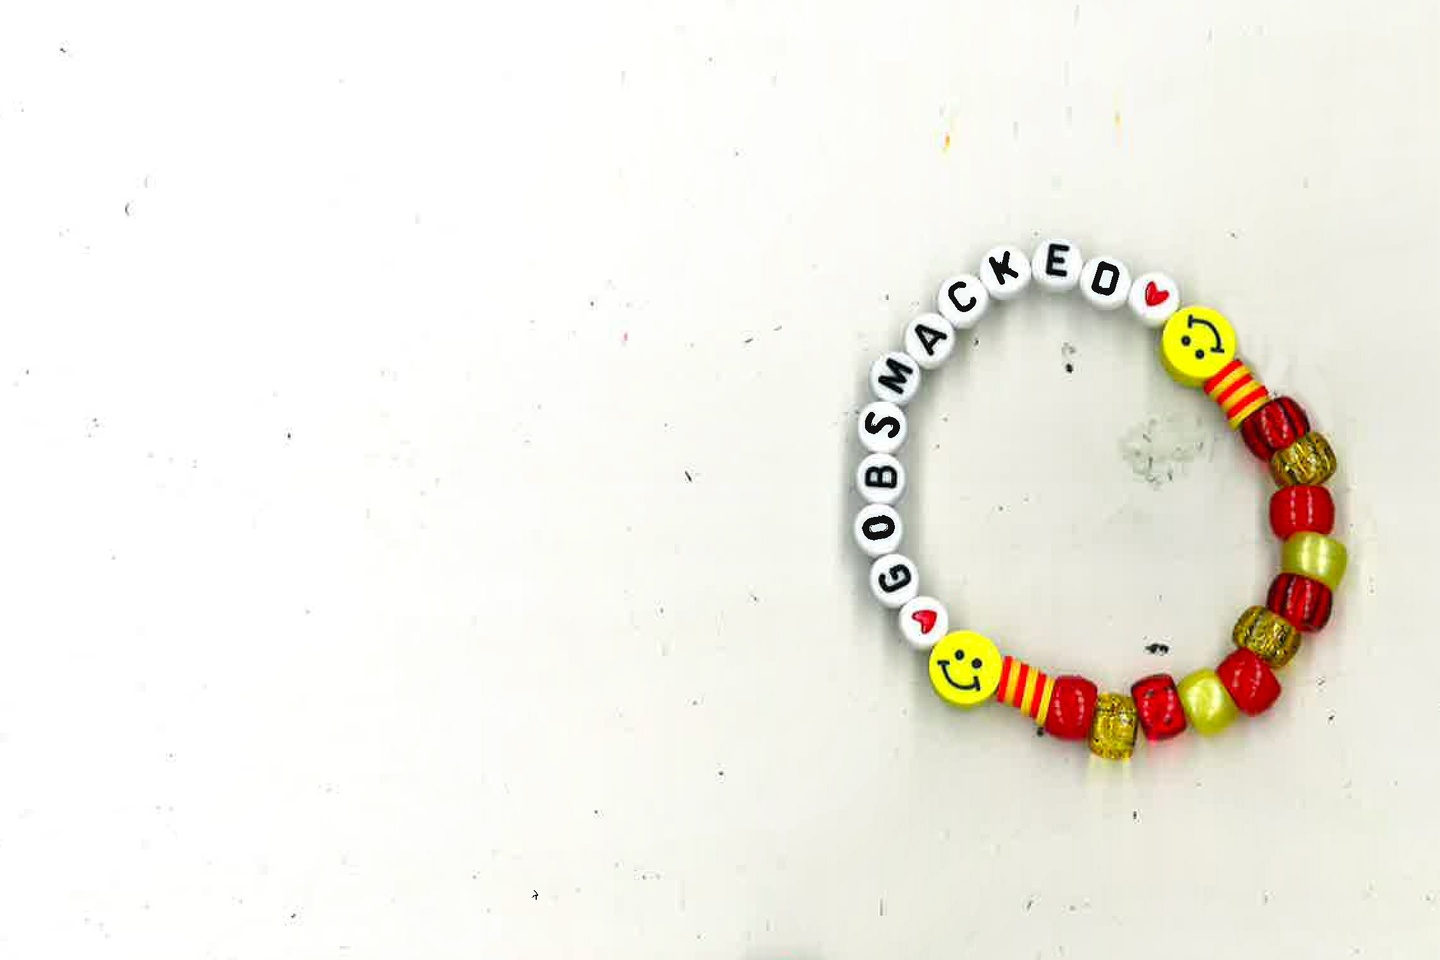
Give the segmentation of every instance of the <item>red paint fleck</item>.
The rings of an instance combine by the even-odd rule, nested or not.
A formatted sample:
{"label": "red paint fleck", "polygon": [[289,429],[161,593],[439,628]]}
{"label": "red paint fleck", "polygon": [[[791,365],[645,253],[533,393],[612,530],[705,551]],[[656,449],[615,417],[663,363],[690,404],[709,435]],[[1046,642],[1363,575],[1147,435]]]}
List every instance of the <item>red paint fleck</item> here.
{"label": "red paint fleck", "polygon": [[628,342],[628,330],[622,334],[622,345],[627,344]]}

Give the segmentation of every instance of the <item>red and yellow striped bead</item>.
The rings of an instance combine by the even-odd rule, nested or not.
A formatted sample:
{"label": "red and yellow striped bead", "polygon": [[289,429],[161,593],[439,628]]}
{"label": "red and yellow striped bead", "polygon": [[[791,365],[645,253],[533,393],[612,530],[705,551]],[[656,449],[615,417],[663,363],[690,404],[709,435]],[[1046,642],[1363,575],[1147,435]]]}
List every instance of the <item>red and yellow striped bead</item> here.
{"label": "red and yellow striped bead", "polygon": [[1220,406],[1232,429],[1238,429],[1244,421],[1268,402],[1269,398],[1268,390],[1238,357],[1221,368],[1219,372],[1204,382],[1204,392]]}
{"label": "red and yellow striped bead", "polygon": [[1002,662],[997,699],[1018,709],[1032,718],[1037,724],[1044,727],[1054,689],[1054,681],[1041,670],[1007,655]]}

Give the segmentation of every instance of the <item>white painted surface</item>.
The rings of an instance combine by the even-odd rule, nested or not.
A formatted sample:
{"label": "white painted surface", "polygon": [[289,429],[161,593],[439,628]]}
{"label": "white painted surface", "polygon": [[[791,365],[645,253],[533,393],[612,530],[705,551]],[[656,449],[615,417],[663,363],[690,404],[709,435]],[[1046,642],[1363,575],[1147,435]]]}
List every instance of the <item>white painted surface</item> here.
{"label": "white painted surface", "polygon": [[[0,955],[21,958],[704,958],[864,960],[879,957],[1433,957],[1440,949],[1435,591],[1440,115],[1434,2],[1185,4],[735,3],[451,5],[66,3],[10,5],[0,32],[0,574]],[[1271,385],[1300,397],[1343,457],[1336,490],[1353,563],[1332,623],[1284,674],[1286,693],[1270,717],[1108,767],[1034,733],[1013,710],[949,711],[863,583],[867,564],[851,543],[855,425],[870,362],[985,249],[1059,234],[1167,274],[1235,320],[1245,358]],[[1179,673],[1218,660],[1237,611],[1261,594],[1279,558],[1261,512],[1268,487],[1208,401],[1167,381],[1142,325],[1038,293],[991,311],[912,406],[907,546],[957,627],[980,628],[1033,662],[1116,686],[1157,667]]]}

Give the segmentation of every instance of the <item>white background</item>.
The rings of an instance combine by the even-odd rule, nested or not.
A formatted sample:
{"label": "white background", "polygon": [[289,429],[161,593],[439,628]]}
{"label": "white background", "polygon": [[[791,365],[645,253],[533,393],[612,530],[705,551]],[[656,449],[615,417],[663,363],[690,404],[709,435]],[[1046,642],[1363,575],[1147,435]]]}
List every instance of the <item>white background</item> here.
{"label": "white background", "polygon": [[[20,958],[679,958],[1434,957],[1440,950],[1436,475],[1440,173],[1440,30],[1435,2],[730,3],[697,4],[6,3],[0,24],[0,956]],[[1185,295],[1229,314],[1246,358],[1271,387],[1299,398],[1341,454],[1339,534],[1353,557],[1334,620],[1283,673],[1286,694],[1266,717],[1104,765],[999,706],[964,714],[944,707],[868,592],[850,533],[855,412],[870,360],[990,245],[1056,234],[1177,278]],[[1261,597],[1279,558],[1262,513],[1271,486],[1209,401],[1164,376],[1150,334],[1127,317],[1036,294],[991,314],[913,406],[909,550],[955,619],[1053,672],[1081,671],[1113,690],[1154,669],[1181,675],[1223,657],[1234,616]]]}

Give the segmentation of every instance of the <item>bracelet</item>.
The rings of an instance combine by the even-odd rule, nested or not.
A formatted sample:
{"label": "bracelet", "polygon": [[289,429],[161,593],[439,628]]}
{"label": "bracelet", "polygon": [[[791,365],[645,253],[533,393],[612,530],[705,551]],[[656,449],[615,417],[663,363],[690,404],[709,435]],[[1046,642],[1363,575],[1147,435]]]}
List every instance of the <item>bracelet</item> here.
{"label": "bracelet", "polygon": [[[1109,255],[1083,260],[1075,244],[1061,238],[1043,241],[1030,259],[1015,246],[998,246],[984,255],[978,275],[955,275],[939,287],[936,312],[919,315],[905,330],[903,351],[888,352],[874,362],[868,380],[876,398],[859,412],[858,435],[867,453],[856,468],[855,484],[865,503],[854,518],[854,540],[870,559],[869,584],[879,603],[898,612],[899,632],[912,647],[929,652],[928,674],[935,692],[950,705],[968,709],[994,698],[1024,712],[1047,734],[1066,740],[1088,740],[1091,752],[1105,759],[1129,759],[1140,730],[1152,743],[1173,738],[1190,726],[1205,736],[1220,732],[1241,713],[1254,717],[1268,709],[1282,692],[1275,671],[1295,656],[1303,635],[1324,628],[1348,560],[1344,546],[1332,537],[1336,506],[1324,484],[1336,472],[1336,456],[1324,435],[1311,430],[1306,413],[1294,399],[1272,395],[1239,357],[1236,333],[1221,313],[1203,306],[1181,306],[1177,283],[1162,272],[1145,273],[1132,280],[1125,263]],[[941,367],[956,347],[956,332],[972,327],[992,306],[1022,293],[1032,282],[1049,291],[1078,290],[1102,311],[1126,305],[1148,327],[1160,329],[1159,348],[1163,368],[1180,384],[1205,391],[1255,456],[1266,463],[1277,488],[1269,503],[1270,526],[1283,543],[1281,569],[1269,588],[1265,605],[1246,608],[1232,630],[1234,649],[1213,669],[1199,669],[1178,682],[1164,672],[1141,678],[1124,693],[1100,693],[1095,683],[1078,675],[1051,676],[1012,656],[1002,655],[994,642],[970,629],[951,632],[948,611],[940,601],[920,594],[918,569],[900,550],[904,528],[895,504],[905,492],[906,470],[896,455],[909,435],[904,407],[915,397],[924,375]]]}

